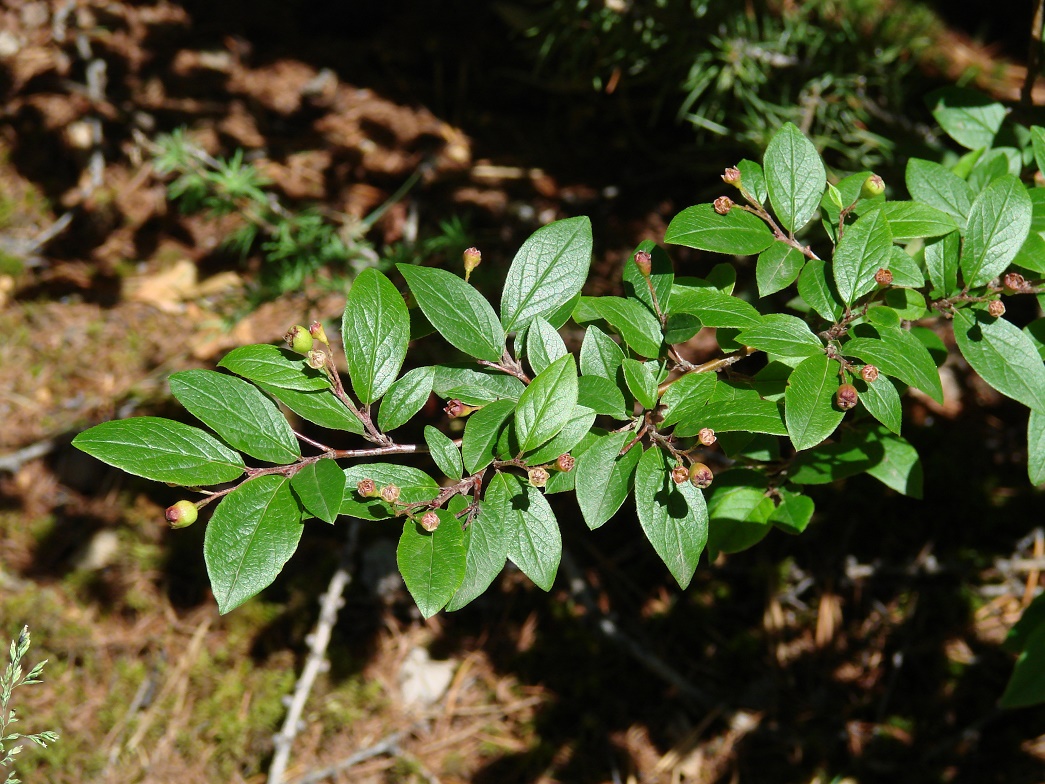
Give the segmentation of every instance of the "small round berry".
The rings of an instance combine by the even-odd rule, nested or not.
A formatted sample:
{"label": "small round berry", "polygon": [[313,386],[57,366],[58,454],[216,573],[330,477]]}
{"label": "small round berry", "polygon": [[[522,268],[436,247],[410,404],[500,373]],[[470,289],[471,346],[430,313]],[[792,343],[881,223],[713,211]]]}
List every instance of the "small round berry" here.
{"label": "small round berry", "polygon": [[568,453],[559,456],[554,465],[555,469],[563,473],[568,473],[574,469],[576,461],[574,457]]}
{"label": "small round berry", "polygon": [[850,410],[856,406],[858,401],[858,390],[851,384],[842,384],[838,389],[836,394],[835,401],[838,408],[844,411]]}
{"label": "small round berry", "polygon": [[741,173],[739,169],[735,167],[728,167],[721,177],[725,183],[739,187],[741,180]]}
{"label": "small round berry", "polygon": [[993,300],[988,303],[987,308],[989,315],[995,318],[998,318],[1004,315],[1006,311],[1006,306],[1001,300]]}
{"label": "small round berry", "polygon": [[893,275],[891,271],[885,268],[879,268],[875,274],[874,277],[876,284],[883,287],[888,286],[893,282]]}
{"label": "small round berry", "polygon": [[440,518],[436,512],[431,510],[424,513],[419,520],[420,524],[426,531],[431,532],[435,531],[438,527],[440,523]]}
{"label": "small round berry", "polygon": [[652,269],[652,259],[651,254],[645,251],[637,251],[634,255],[633,260],[643,277],[649,277]]}
{"label": "small round berry", "polygon": [[729,213],[735,203],[727,196],[721,196],[716,198],[713,205],[716,213],[720,215],[725,215]]}
{"label": "small round berry", "polygon": [[698,432],[698,440],[700,444],[706,447],[713,445],[718,440],[713,429],[704,427]]}
{"label": "small round berry", "polygon": [[306,354],[312,349],[314,341],[312,335],[309,330],[304,327],[299,325],[295,325],[284,335],[284,339],[292,350],[300,354]]}
{"label": "small round berry", "polygon": [[314,339],[327,346],[329,346],[329,341],[327,337],[322,323],[318,321],[313,321],[309,327],[309,332]]}
{"label": "small round berry", "polygon": [[550,477],[549,472],[542,466],[528,468],[528,479],[531,486],[539,488],[545,487]]}
{"label": "small round berry", "polygon": [[400,494],[400,488],[394,484],[390,484],[381,488],[380,495],[383,500],[390,504],[394,504],[399,500]]}
{"label": "small round berry", "polygon": [[367,498],[379,495],[376,484],[372,478],[365,478],[357,482],[357,493],[362,497]]}
{"label": "small round berry", "polygon": [[481,263],[481,253],[476,247],[470,247],[463,252],[463,262],[465,273],[465,280],[468,280],[472,271]]}
{"label": "small round berry", "polygon": [[862,367],[860,371],[860,375],[863,381],[870,384],[876,381],[879,376],[879,371],[876,366],[869,364]]}
{"label": "small round berry", "polygon": [[166,509],[165,516],[172,529],[177,529],[186,527],[193,524],[198,519],[198,510],[195,504],[187,500],[181,500]]}
{"label": "small round berry", "polygon": [[885,192],[885,184],[883,178],[875,174],[871,174],[864,182],[861,187],[860,198],[868,199],[880,196]]}
{"label": "small round berry", "polygon": [[674,483],[680,485],[689,480],[690,476],[689,469],[682,465],[676,465],[671,472],[671,477]]}
{"label": "small round berry", "polygon": [[468,405],[457,399],[450,399],[444,407],[444,412],[451,418],[459,418],[464,417],[475,411],[478,407]]}
{"label": "small round berry", "polygon": [[706,465],[702,463],[693,463],[689,470],[689,480],[695,487],[703,489],[708,487],[712,484],[714,476],[710,468]]}
{"label": "small round berry", "polygon": [[1020,273],[1010,272],[1005,275],[1002,282],[1006,291],[1010,293],[1017,293],[1023,291],[1027,286],[1027,281]]}

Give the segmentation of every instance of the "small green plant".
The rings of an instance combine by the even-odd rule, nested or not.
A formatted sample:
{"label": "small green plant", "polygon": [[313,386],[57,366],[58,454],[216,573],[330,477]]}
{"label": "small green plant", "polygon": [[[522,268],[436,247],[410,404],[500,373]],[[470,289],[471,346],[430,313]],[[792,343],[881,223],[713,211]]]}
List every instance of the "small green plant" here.
{"label": "small green plant", "polygon": [[[814,517],[810,487],[866,473],[901,495],[921,496],[922,470],[917,451],[902,435],[903,396],[912,388],[942,404],[939,366],[949,353],[937,330],[949,329],[960,354],[988,385],[1029,408],[1028,471],[1033,484],[1045,484],[1045,318],[1036,318],[1022,329],[1005,316],[1004,300],[1045,294],[1045,187],[1028,186],[1020,177],[1032,165],[1045,172],[1045,128],[1007,124],[1005,107],[964,91],[946,90],[930,96],[935,118],[967,152],[949,166],[912,158],[905,173],[909,199],[888,199],[885,181],[867,170],[830,183],[819,151],[795,124],[784,124],[770,140],[760,163],[744,159],[721,176],[730,195],[682,210],[667,227],[665,243],[730,256],[757,256],[754,282],[739,289],[732,263],[708,264],[700,276],[678,274],[664,248],[643,241],[622,270],[624,296],[582,296],[593,252],[588,218],[567,218],[538,229],[521,247],[506,274],[497,311],[466,278],[482,256],[473,248],[465,252],[465,277],[444,269],[399,264],[413,306],[382,271],[365,269],[349,289],[341,327],[346,377],[321,324],[290,329],[287,350],[264,344],[236,348],[218,364],[229,373],[193,369],[170,376],[172,395],[217,436],[182,422],[148,416],[104,423],[77,435],[75,446],[129,473],[199,491],[203,500],[178,502],[167,513],[173,526],[192,524],[196,510],[213,503],[203,553],[220,612],[229,612],[272,583],[297,547],[304,525],[347,518],[401,522],[398,566],[422,616],[460,609],[484,592],[510,560],[545,591],[555,581],[562,550],[559,523],[546,495],[573,491],[584,523],[593,530],[608,523],[632,496],[640,530],[683,590],[690,584],[700,559],[751,548],[774,530],[800,535]],[[1045,619],[1035,610],[1016,633],[1018,697],[1007,691],[1003,705],[1045,701]],[[447,417],[467,419],[459,440],[429,423],[422,443],[403,443],[394,433],[417,416],[433,393],[444,400]],[[436,332],[462,359],[403,371],[410,344]],[[277,404],[332,433],[362,439],[353,449],[336,447],[295,432]],[[711,330],[719,353],[695,363],[686,343],[703,330]],[[427,453],[438,475],[394,461]],[[570,321],[584,338],[572,354],[559,331]]]}
{"label": "small green plant", "polygon": [[20,784],[20,779],[16,778],[13,766],[16,756],[23,750],[25,740],[43,747],[58,740],[59,736],[56,732],[48,731],[27,735],[10,731],[11,725],[18,721],[15,711],[10,705],[14,689],[23,686],[41,683],[40,677],[47,660],[40,662],[23,675],[21,662],[28,652],[30,645],[30,635],[28,626],[24,626],[16,642],[12,641],[10,647],[9,662],[0,681],[0,767],[11,768],[4,784]]}

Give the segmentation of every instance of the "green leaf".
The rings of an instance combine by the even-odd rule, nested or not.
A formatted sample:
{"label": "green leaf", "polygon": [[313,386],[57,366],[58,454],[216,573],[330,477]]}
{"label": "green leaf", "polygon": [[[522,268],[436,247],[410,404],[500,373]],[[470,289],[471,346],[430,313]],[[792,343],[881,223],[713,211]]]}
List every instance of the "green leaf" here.
{"label": "green leaf", "polygon": [[492,307],[476,289],[459,277],[445,270],[400,263],[397,267],[407,282],[422,311],[439,333],[452,345],[470,356],[495,362],[501,359],[505,346],[505,333]]}
{"label": "green leaf", "polygon": [[753,306],[737,297],[725,294],[713,288],[683,286],[676,283],[673,287],[668,309],[672,313],[689,313],[698,317],[705,327],[746,329],[761,324],[762,316]]}
{"label": "green leaf", "polygon": [[396,429],[412,419],[424,406],[431,394],[437,370],[431,367],[421,367],[409,371],[393,383],[388,389],[381,402],[377,418],[378,427],[383,432]]}
{"label": "green leaf", "polygon": [[220,614],[225,614],[257,594],[272,583],[296,549],[302,532],[301,511],[291,491],[289,478],[277,475],[265,475],[245,482],[221,499],[207,526],[204,541],[204,553],[207,571]]}
{"label": "green leaf", "polygon": [[1045,274],[1045,238],[1033,231],[1028,235],[1012,263],[1017,266],[1030,270],[1039,274]]}
{"label": "green leaf", "polygon": [[785,394],[785,419],[790,439],[796,450],[804,450],[818,445],[834,432],[844,417],[844,413],[833,404],[839,385],[836,363],[821,354],[804,359],[791,374]]}
{"label": "green leaf", "polygon": [[462,452],[464,464],[469,473],[474,473],[488,465],[493,459],[498,436],[515,410],[515,401],[503,400],[486,405],[468,418],[462,440]]}
{"label": "green leaf", "polygon": [[736,255],[754,255],[760,253],[772,244],[774,240],[772,232],[763,220],[739,207],[735,207],[724,215],[717,214],[712,204],[699,204],[685,209],[673,218],[665,232],[664,241],[669,244],[680,245],[701,250]]}
{"label": "green leaf", "polygon": [[544,371],[537,375],[520,396],[515,412],[515,424],[520,447],[524,452],[534,449],[558,433],[569,418],[577,401],[578,387],[576,365],[572,355],[565,355],[548,366]]}
{"label": "green leaf", "polygon": [[867,473],[895,491],[905,495],[920,499],[922,495],[923,481],[923,471],[917,451],[904,439],[899,436],[888,433],[878,433],[877,438],[883,449],[884,453],[880,460],[867,469]]}
{"label": "green leaf", "polygon": [[691,581],[708,537],[708,512],[702,492],[688,481],[678,485],[670,478],[674,462],[659,448],[651,447],[639,459],[635,474],[635,498],[638,515],[644,533],[681,588],[685,589]]}
{"label": "green leaf", "polygon": [[853,381],[859,393],[859,401],[873,417],[894,433],[899,434],[901,429],[902,419],[902,408],[899,394],[893,384],[886,375],[880,374],[876,380],[869,384],[858,378]]}
{"label": "green leaf", "polygon": [[908,160],[905,179],[908,191],[918,201],[947,213],[956,219],[959,226],[964,229],[973,199],[973,191],[962,178],[940,164],[915,158]]}
{"label": "green leaf", "polygon": [[239,347],[229,353],[217,364],[250,381],[280,388],[302,391],[325,390],[330,388],[330,383],[325,374],[308,366],[305,360],[298,355],[271,345],[262,344]]}
{"label": "green leaf", "polygon": [[925,274],[917,263],[903,247],[892,246],[888,269],[893,273],[892,287],[903,287],[920,288],[925,284]]}
{"label": "green leaf", "polygon": [[204,486],[234,481],[243,474],[245,467],[241,457],[203,430],[167,419],[152,417],[137,417],[129,419],[105,422],[80,433],[71,441],[74,446],[95,458],[131,474],[151,480],[186,486]]}
{"label": "green leaf", "polygon": [[708,427],[718,432],[732,432],[737,431],[775,435],[788,435],[781,407],[777,403],[759,398],[757,394],[752,397],[744,397],[729,401],[714,401],[707,404],[697,417],[682,421],[677,425],[674,432],[676,436],[681,437],[696,435],[702,427]]}
{"label": "green leaf", "polygon": [[957,232],[953,233],[927,243],[924,252],[924,258],[926,267],[930,280],[937,291],[947,296],[957,292],[957,273],[959,266],[960,238]]}
{"label": "green leaf", "polygon": [[427,425],[424,430],[424,437],[433,461],[440,470],[448,477],[455,480],[460,480],[463,475],[463,466],[461,452],[451,439],[433,426]]}
{"label": "green leaf", "polygon": [[641,362],[637,360],[626,358],[622,366],[624,377],[629,389],[642,407],[647,410],[653,410],[657,403],[657,381],[658,369],[656,363],[648,362]]}
{"label": "green leaf", "polygon": [[211,428],[232,448],[264,461],[281,464],[291,463],[301,456],[299,444],[289,424],[273,402],[252,384],[234,377],[208,370],[197,369],[175,373],[169,378],[171,392],[187,410]]}
{"label": "green leaf", "polygon": [[510,504],[513,512],[508,537],[508,558],[541,589],[547,591],[551,589],[561,559],[562,549],[561,533],[552,509],[543,495],[538,489],[522,482],[518,477],[510,476],[507,483],[511,492]]}
{"label": "green leaf", "polygon": [[554,222],[539,229],[524,242],[511,264],[503,289],[501,301],[501,319],[505,332],[520,331],[536,316],[548,317],[578,293],[586,280],[592,252],[592,236],[590,220],[586,217],[577,217]]}
{"label": "green leaf", "polygon": [[[717,558],[718,552],[737,553],[752,547],[768,535],[772,528],[769,521],[774,509],[773,501],[757,486],[751,486],[747,477],[754,477],[754,472],[735,469],[716,476],[716,486],[708,499],[709,531],[708,549],[710,558]],[[744,476],[746,479],[732,478],[736,475]],[[731,481],[736,484],[722,484]]]}
{"label": "green leaf", "polygon": [[888,221],[893,241],[899,242],[919,238],[928,238],[942,236],[954,231],[958,228],[954,218],[946,212],[926,204],[912,201],[889,201],[882,204],[882,210]]}
{"label": "green leaf", "polygon": [[1031,409],[1027,428],[1028,462],[1028,476],[1032,485],[1039,486],[1045,483],[1045,412]]}
{"label": "green leaf", "polygon": [[935,119],[947,134],[962,146],[972,150],[991,147],[995,137],[1006,115],[1006,109],[1001,103],[993,101],[987,96],[974,90],[957,87],[945,87],[934,91],[925,98]]}
{"label": "green leaf", "polygon": [[291,488],[307,512],[328,523],[333,524],[340,513],[345,493],[346,479],[344,472],[333,459],[322,459],[302,467],[291,479]]}
{"label": "green leaf", "polygon": [[982,310],[959,309],[954,312],[953,324],[955,340],[962,355],[987,384],[1004,395],[1037,411],[1045,411],[1045,366],[1027,335],[1004,318],[993,319]]}
{"label": "green leaf", "polygon": [[576,446],[591,429],[595,419],[596,414],[593,410],[581,405],[576,405],[573,410],[567,422],[556,436],[535,451],[526,456],[527,464],[534,465],[552,461],[569,452]]}
{"label": "green leaf", "polygon": [[506,564],[514,512],[511,506],[510,488],[506,474],[497,473],[491,480],[487,488],[477,516],[469,526],[465,533],[467,552],[464,577],[460,586],[446,607],[447,611],[457,611],[484,593]]}
{"label": "green leaf", "polygon": [[824,345],[820,338],[816,336],[804,321],[794,316],[783,314],[770,314],[763,317],[760,325],[742,331],[736,339],[745,345],[780,356],[806,357],[824,353]]}
{"label": "green leaf", "polygon": [[630,432],[603,435],[578,458],[574,471],[576,475],[575,484],[578,504],[586,523],[591,530],[595,530],[607,522],[618,510],[631,491],[632,479],[641,451],[637,446],[622,456],[618,453],[633,436]]}
{"label": "green leaf", "polygon": [[495,371],[477,371],[469,368],[442,365],[436,366],[432,392],[445,399],[457,398],[469,405],[480,405],[499,400],[518,400],[525,387],[517,378]]}
{"label": "green leaf", "polygon": [[460,586],[465,576],[467,552],[460,522],[447,510],[435,509],[441,524],[431,533],[412,520],[405,521],[397,549],[397,562],[407,588],[424,618],[430,618],[448,603]]}
{"label": "green leaf", "polygon": [[741,174],[741,183],[745,191],[756,198],[757,202],[764,205],[769,198],[762,166],[756,162],[744,158],[736,165]]}
{"label": "green leaf", "polygon": [[1039,623],[1033,632],[1028,635],[1026,642],[1016,662],[1013,673],[999,702],[1000,708],[1009,709],[1031,706],[1045,701],[1045,623]]}
{"label": "green leaf", "polygon": [[1039,171],[1045,174],[1045,128],[1035,125],[1030,128],[1032,142],[1032,146],[1035,163]]}
{"label": "green leaf", "polygon": [[967,285],[973,287],[987,284],[1008,266],[1022,246],[1030,229],[1032,205],[1026,189],[1016,177],[1005,175],[995,180],[978,195],[971,208],[960,260],[963,277]]}
{"label": "green leaf", "polygon": [[597,414],[608,415],[620,420],[627,419],[629,415],[623,393],[613,381],[598,375],[581,375],[578,380],[578,403],[589,408]]}
{"label": "green leaf", "polygon": [[716,374],[712,372],[689,373],[672,382],[660,399],[664,407],[662,427],[666,427],[678,423],[696,419],[714,391],[716,383]]}
{"label": "green leaf", "polygon": [[655,316],[638,301],[609,296],[597,297],[581,296],[572,318],[580,324],[602,319],[619,332],[627,345],[639,355],[648,358],[655,358],[659,355],[663,338],[660,324]]}
{"label": "green leaf", "polygon": [[852,338],[841,347],[844,356],[855,356],[867,363],[876,365],[880,371],[924,392],[937,402],[943,405],[943,391],[938,372],[930,354],[921,341],[905,329],[879,329],[880,339],[865,337]]}
{"label": "green leaf", "polygon": [[780,223],[792,235],[808,223],[817,210],[826,185],[826,172],[821,158],[815,147],[793,123],[786,123],[772,138],[766,149],[763,162],[769,198]]}
{"label": "green leaf", "polygon": [[826,270],[826,262],[819,259],[811,259],[804,266],[798,281],[798,293],[809,306],[827,321],[835,321],[841,316],[844,306],[833,279],[828,277]]}
{"label": "green leaf", "polygon": [[555,328],[544,319],[539,316],[534,318],[527,329],[526,338],[526,352],[531,368],[536,375],[542,372],[548,365],[564,356],[568,353],[565,344]]}
{"label": "green leaf", "polygon": [[368,268],[359,273],[354,280],[348,294],[342,322],[342,334],[348,369],[353,389],[362,404],[367,405],[381,398],[393,383],[405,358],[410,336],[410,322],[409,313],[401,294],[383,274],[374,268]]}
{"label": "green leaf", "polygon": [[874,276],[878,269],[888,267],[892,242],[889,224],[881,209],[874,209],[861,217],[847,229],[838,244],[834,256],[832,267],[837,289],[844,303],[851,305],[855,300],[875,287]]}
{"label": "green leaf", "polygon": [[362,498],[357,491],[358,482],[367,478],[372,479],[378,489],[386,485],[393,484],[400,488],[400,504],[423,503],[433,500],[438,494],[439,487],[435,480],[424,472],[408,466],[386,463],[368,463],[349,467],[344,470],[346,479],[345,494],[341,506],[341,515],[369,521],[383,520],[395,516],[390,513],[388,505],[379,498]]}
{"label": "green leaf", "polygon": [[359,434],[363,433],[363,427],[359,419],[328,389],[305,392],[270,386],[261,382],[254,382],[262,391],[284,404],[292,412],[306,420],[332,430],[339,430]]}
{"label": "green leaf", "polygon": [[595,326],[588,326],[585,333],[580,352],[580,368],[583,375],[590,376],[600,376],[615,382],[617,377],[617,371],[621,367],[625,354],[612,338]]}
{"label": "green leaf", "polygon": [[758,256],[756,267],[756,278],[760,297],[764,297],[788,287],[798,278],[806,261],[806,257],[794,247],[783,242],[774,242]]}
{"label": "green leaf", "polygon": [[657,301],[662,310],[668,300],[674,276],[672,263],[666,252],[651,240],[644,240],[638,246],[630,258],[625,262],[622,274],[626,297],[640,300],[652,313],[656,312],[648,283],[633,261],[635,253],[644,251],[651,254],[651,269],[650,282],[657,297]]}
{"label": "green leaf", "polygon": [[881,460],[884,450],[879,441],[868,438],[866,433],[858,432],[843,438],[840,442],[823,445],[816,449],[798,453],[792,462],[789,471],[788,479],[791,483],[799,485],[812,484],[825,484],[862,473]]}
{"label": "green leaf", "polygon": [[780,487],[777,491],[779,501],[769,519],[778,528],[790,534],[800,534],[806,529],[812,518],[815,507],[813,499],[800,493]]}

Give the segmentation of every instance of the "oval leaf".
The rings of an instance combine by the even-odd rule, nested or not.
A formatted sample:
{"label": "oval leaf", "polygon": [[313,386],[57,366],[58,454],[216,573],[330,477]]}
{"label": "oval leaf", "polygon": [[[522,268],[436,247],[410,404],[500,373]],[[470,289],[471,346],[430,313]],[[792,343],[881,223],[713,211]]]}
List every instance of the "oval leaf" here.
{"label": "oval leaf", "polygon": [[791,374],[785,393],[785,420],[789,436],[796,450],[806,450],[821,443],[834,432],[845,416],[833,403],[839,384],[837,372],[839,366],[822,354],[803,360]]}
{"label": "oval leaf", "polygon": [[665,233],[664,242],[707,251],[737,255],[754,255],[760,253],[771,245],[774,240],[772,232],[764,221],[753,214],[738,207],[732,209],[724,215],[717,214],[712,204],[701,204],[687,208],[673,218]]}
{"label": "oval leaf", "polygon": [[622,455],[618,453],[631,437],[632,433],[613,433],[601,437],[578,458],[574,471],[577,500],[586,524],[593,530],[605,524],[618,510],[631,491],[633,474],[641,452],[637,447]]}
{"label": "oval leaf", "polygon": [[511,495],[506,474],[498,473],[491,480],[486,490],[478,514],[466,530],[467,553],[464,577],[460,586],[446,607],[449,612],[460,609],[485,592],[503,568],[507,559],[509,543],[509,534],[514,532],[511,526],[515,512],[511,505]]}
{"label": "oval leaf", "polygon": [[561,559],[562,549],[561,535],[556,518],[548,502],[540,491],[513,476],[508,478],[508,484],[511,489],[510,503],[514,513],[508,536],[509,541],[508,558],[541,589],[547,591],[551,589]]}
{"label": "oval leaf", "polygon": [[815,147],[793,123],[786,123],[773,137],[767,147],[763,161],[769,199],[780,222],[792,235],[808,223],[817,210],[826,186],[826,171],[822,160]]}
{"label": "oval leaf", "polygon": [[1010,174],[996,179],[979,194],[971,208],[960,260],[961,271],[966,284],[972,287],[985,285],[1006,268],[1018,253],[1030,230],[1032,210],[1031,200],[1020,180]]}
{"label": "oval leaf", "polygon": [[963,356],[986,383],[1004,395],[1038,411],[1045,411],[1045,366],[1027,335],[1004,318],[993,319],[982,310],[959,309],[955,311],[953,321],[955,341]]}
{"label": "oval leaf", "polygon": [[421,367],[409,371],[391,385],[381,402],[377,419],[378,426],[382,432],[395,429],[406,423],[423,408],[431,394],[435,377],[435,369],[431,367]]}
{"label": "oval leaf", "polygon": [[557,434],[567,422],[577,402],[578,385],[575,361],[573,355],[566,355],[555,361],[536,377],[520,396],[515,412],[515,423],[520,448],[524,452],[534,449]]}
{"label": "oval leaf", "polygon": [[433,461],[440,470],[448,477],[459,481],[463,474],[463,468],[461,452],[451,439],[433,426],[427,425],[424,430],[424,437],[429,449]]}
{"label": "oval leaf", "polygon": [[330,383],[325,374],[308,366],[304,358],[292,352],[269,345],[262,344],[239,347],[229,353],[217,364],[250,381],[276,387],[302,391],[321,390],[330,388]]}
{"label": "oval leaf", "polygon": [[460,522],[447,510],[435,509],[441,524],[432,532],[425,531],[418,523],[411,520],[405,522],[397,549],[397,562],[407,588],[424,618],[431,617],[446,605],[460,586],[465,574],[467,552],[465,548],[464,537]]}
{"label": "oval leaf", "polygon": [[291,488],[307,512],[324,521],[333,524],[340,513],[345,491],[346,479],[344,472],[333,459],[321,459],[302,468],[291,478]]}
{"label": "oval leaf", "polygon": [[874,209],[860,217],[856,222],[847,228],[837,246],[833,261],[833,274],[837,289],[844,303],[850,305],[858,298],[875,287],[874,276],[879,268],[888,268],[891,255],[892,239],[888,221],[881,209]]}
{"label": "oval leaf", "polygon": [[348,369],[353,389],[361,402],[366,406],[381,398],[393,383],[404,361],[410,336],[410,321],[409,312],[401,294],[383,274],[374,268],[368,268],[358,274],[354,280],[348,294],[342,322],[342,334]]}

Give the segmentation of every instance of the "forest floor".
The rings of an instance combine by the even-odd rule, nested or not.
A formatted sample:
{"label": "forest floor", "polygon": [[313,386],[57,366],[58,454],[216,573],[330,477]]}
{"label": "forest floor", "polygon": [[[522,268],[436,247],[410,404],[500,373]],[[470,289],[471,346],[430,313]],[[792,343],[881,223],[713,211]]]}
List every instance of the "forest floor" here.
{"label": "forest floor", "polygon": [[[1045,710],[995,708],[1014,662],[999,646],[1039,579],[1006,567],[1013,557],[1044,555],[1039,494],[1028,488],[1019,439],[1026,419],[959,373],[946,409],[918,402],[905,429],[925,464],[925,500],[903,499],[865,476],[819,493],[816,523],[799,539],[775,532],[758,548],[702,566],[688,592],[679,592],[624,512],[598,533],[588,533],[568,500],[560,509],[566,551],[560,577],[548,595],[511,571],[468,609],[421,621],[395,572],[395,532],[370,525],[349,537],[349,524],[310,532],[275,585],[230,615],[219,616],[208,590],[202,555],[202,526],[170,532],[162,517],[175,492],[106,468],[68,446],[76,431],[118,415],[177,415],[165,385],[171,371],[212,365],[234,346],[278,341],[290,324],[338,318],[344,295],[323,279],[243,313],[259,264],[221,249],[232,223],[178,213],[151,161],[150,138],[186,125],[195,143],[216,156],[244,148],[284,201],[330,204],[347,227],[363,219],[419,170],[422,178],[365,236],[371,247],[446,256],[459,236],[484,249],[484,273],[492,282],[530,231],[554,218],[591,214],[598,243],[589,294],[612,292],[637,241],[661,238],[669,219],[693,197],[690,183],[658,173],[646,191],[642,162],[624,158],[616,168],[577,162],[576,148],[533,134],[541,107],[494,101],[486,119],[457,124],[468,81],[434,70],[424,103],[408,87],[387,19],[375,42],[359,29],[346,39],[343,68],[326,50],[313,49],[292,3],[261,26],[241,4],[8,1],[0,11],[0,474],[0,630],[13,637],[25,622],[34,635],[29,661],[48,658],[43,683],[15,692],[23,732],[56,729],[62,739],[48,750],[26,749],[19,768],[25,782],[263,781],[327,582],[343,556],[353,576],[322,673],[293,746],[288,782],[340,765],[321,780],[363,782],[830,782],[997,782],[1035,784],[1045,779]],[[956,452],[966,456],[959,481],[948,474]],[[970,44],[960,56],[990,58]]]}

